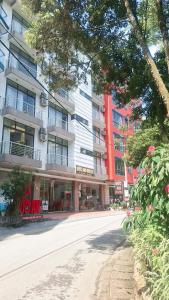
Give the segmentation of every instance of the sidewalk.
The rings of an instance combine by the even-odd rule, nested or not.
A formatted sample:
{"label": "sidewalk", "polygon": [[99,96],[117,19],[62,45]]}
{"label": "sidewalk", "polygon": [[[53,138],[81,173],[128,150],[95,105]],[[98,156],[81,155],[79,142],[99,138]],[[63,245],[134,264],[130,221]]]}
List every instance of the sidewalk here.
{"label": "sidewalk", "polygon": [[113,211],[109,210],[107,211],[94,211],[76,212],[51,212],[44,216],[44,219],[53,220],[70,220],[70,221],[74,220],[87,219],[92,218],[103,217],[110,216],[118,214],[124,214],[124,212],[122,211]]}
{"label": "sidewalk", "polygon": [[116,250],[108,262],[104,265],[99,274],[97,282],[96,295],[96,300],[139,300],[139,299],[135,290],[134,271],[134,262],[132,249],[126,241],[122,246],[116,249]]}

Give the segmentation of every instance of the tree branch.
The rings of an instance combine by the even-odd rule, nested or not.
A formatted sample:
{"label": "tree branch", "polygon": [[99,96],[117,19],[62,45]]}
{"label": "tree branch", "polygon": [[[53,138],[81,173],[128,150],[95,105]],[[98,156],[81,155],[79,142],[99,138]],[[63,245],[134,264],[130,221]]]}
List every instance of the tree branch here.
{"label": "tree branch", "polygon": [[158,90],[166,106],[168,117],[169,115],[169,93],[160,74],[158,69],[152,57],[149,49],[144,38],[140,27],[137,20],[136,19],[131,8],[130,1],[128,0],[124,0],[124,2],[127,12],[128,17],[132,26],[138,41],[143,51],[145,59],[150,68],[152,76],[154,80]]}

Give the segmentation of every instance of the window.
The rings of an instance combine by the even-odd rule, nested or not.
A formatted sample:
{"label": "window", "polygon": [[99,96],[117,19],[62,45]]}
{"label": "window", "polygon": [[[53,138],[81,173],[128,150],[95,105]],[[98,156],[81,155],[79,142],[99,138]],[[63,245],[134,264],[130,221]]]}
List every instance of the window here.
{"label": "window", "polygon": [[93,118],[98,119],[100,119],[99,108],[99,106],[95,104],[92,104],[92,112]]}
{"label": "window", "polygon": [[114,89],[112,92],[112,104],[117,105],[118,107],[119,103],[119,102],[117,98],[117,93]]}
{"label": "window", "polygon": [[18,14],[14,11],[13,10],[12,21],[12,32],[16,32],[20,34],[24,34],[24,32],[28,29],[29,25],[28,22],[27,22]]}
{"label": "window", "polygon": [[124,137],[118,134],[114,133],[113,132],[114,146],[115,150],[117,150],[121,152],[124,152]]}
{"label": "window", "polygon": [[76,114],[74,114],[71,116],[71,120],[75,120],[74,119],[86,125],[88,125],[88,120],[87,120],[80,116]]}
{"label": "window", "polygon": [[9,106],[15,108],[15,109],[29,114],[34,116],[35,114],[35,101],[36,95],[30,91],[21,86],[14,82],[10,80],[8,80],[7,83],[6,91],[6,95],[5,102],[6,106]]}
{"label": "window", "polygon": [[63,112],[61,108],[51,103],[49,107],[48,116],[48,122],[50,126],[54,125],[66,130],[68,130],[68,114],[66,114]]}
{"label": "window", "polygon": [[3,8],[1,4],[0,7],[0,15],[4,20],[7,16],[7,14]]}
{"label": "window", "polygon": [[91,101],[92,99],[93,98],[82,90],[80,88],[80,94],[88,100]]}
{"label": "window", "polygon": [[51,135],[48,135],[48,162],[51,163],[55,163],[59,165],[68,166],[68,141],[65,140]]}
{"label": "window", "polygon": [[101,165],[101,154],[95,151],[94,152],[94,169],[95,173],[100,173],[100,175],[102,170]]}
{"label": "window", "polygon": [[80,152],[83,154],[90,156],[94,157],[92,156],[94,155],[92,151],[84,148],[80,148]]}
{"label": "window", "polygon": [[99,144],[101,143],[101,132],[99,128],[93,127],[93,142]]}
{"label": "window", "polygon": [[120,175],[124,176],[125,175],[125,171],[124,164],[123,160],[120,158],[115,157],[115,171],[116,175]]}
{"label": "window", "polygon": [[1,49],[0,52],[0,72],[3,72],[4,70],[4,58],[5,56],[3,52],[2,51]]}
{"label": "window", "polygon": [[59,88],[57,91],[60,96],[68,100],[68,91],[62,88]]}
{"label": "window", "polygon": [[132,174],[132,167],[128,167],[128,174]]}
{"label": "window", "polygon": [[118,128],[123,124],[123,120],[122,115],[117,112],[114,110],[112,111],[113,117],[112,115],[113,119],[113,122],[114,126]]}
{"label": "window", "polygon": [[[34,61],[31,57],[21,50],[12,44],[10,45],[10,49],[18,59],[20,60],[18,61],[11,53],[9,56],[9,67],[11,67],[19,70],[24,73],[28,76],[31,76],[30,73],[35,77],[37,76],[37,66],[34,62]],[[21,65],[23,64],[29,71],[29,72]],[[21,63],[19,62],[20,61],[21,61]]]}

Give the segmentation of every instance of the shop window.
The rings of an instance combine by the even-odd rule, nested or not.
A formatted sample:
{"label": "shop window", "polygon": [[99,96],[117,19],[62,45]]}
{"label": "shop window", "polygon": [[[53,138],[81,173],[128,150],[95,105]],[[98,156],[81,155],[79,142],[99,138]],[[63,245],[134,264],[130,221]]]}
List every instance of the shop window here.
{"label": "shop window", "polygon": [[121,158],[115,157],[115,171],[116,175],[119,175],[124,176],[125,174],[124,162]]}

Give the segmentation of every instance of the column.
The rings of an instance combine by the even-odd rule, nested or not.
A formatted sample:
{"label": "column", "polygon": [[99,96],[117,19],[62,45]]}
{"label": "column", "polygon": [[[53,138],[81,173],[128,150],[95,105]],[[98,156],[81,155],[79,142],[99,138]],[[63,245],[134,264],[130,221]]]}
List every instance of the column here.
{"label": "column", "polygon": [[33,199],[38,200],[40,199],[40,177],[36,176],[34,180],[34,192]]}
{"label": "column", "polygon": [[99,188],[100,197],[102,206],[103,209],[105,205],[105,186],[104,185],[100,185]]}
{"label": "column", "polygon": [[74,181],[73,184],[73,194],[74,204],[74,208],[75,212],[79,212],[79,187],[80,183],[76,181]]}

